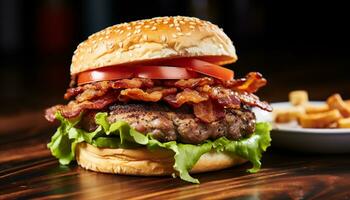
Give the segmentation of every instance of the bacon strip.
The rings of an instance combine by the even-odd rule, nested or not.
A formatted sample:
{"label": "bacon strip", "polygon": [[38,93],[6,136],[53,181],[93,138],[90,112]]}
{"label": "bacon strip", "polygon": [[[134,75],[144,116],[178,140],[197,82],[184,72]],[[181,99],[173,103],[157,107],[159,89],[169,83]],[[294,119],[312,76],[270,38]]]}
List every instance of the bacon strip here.
{"label": "bacon strip", "polygon": [[154,83],[152,79],[137,78],[134,78],[130,79],[125,79],[114,81],[113,81],[111,85],[113,89],[119,89],[136,88],[140,88],[144,87],[146,88],[150,88],[154,86]]}
{"label": "bacon strip", "polygon": [[115,102],[126,102],[130,100],[134,100],[150,102],[157,102],[163,100],[176,109],[186,103],[194,106],[194,114],[201,120],[206,122],[218,120],[225,108],[239,109],[243,103],[250,106],[256,106],[264,110],[271,111],[271,107],[267,102],[261,101],[253,93],[266,84],[266,81],[259,72],[251,72],[245,78],[235,80],[223,81],[209,77],[204,77],[192,79],[180,80],[155,80],[139,78],[117,80],[115,81],[103,81],[84,85],[68,89],[65,95],[66,100],[75,96],[75,100],[71,101],[68,105],[58,105],[48,109],[47,108],[45,117],[50,121],[54,121],[56,112],[59,111],[65,118],[72,118],[87,110],[100,110]]}
{"label": "bacon strip", "polygon": [[198,91],[203,92],[207,94],[213,99],[217,100],[218,103],[223,106],[227,108],[233,108],[235,109],[240,108],[242,102],[249,105],[252,106],[256,106],[264,110],[271,111],[272,111],[272,107],[266,102],[260,101],[260,100],[257,96],[252,93],[245,92],[239,91],[234,91],[230,89],[225,88],[221,86],[213,87],[207,85],[202,87],[197,88]]}
{"label": "bacon strip", "polygon": [[226,87],[231,89],[240,91],[245,92],[253,93],[257,92],[260,88],[266,85],[267,81],[260,73],[256,72],[251,72],[247,74],[245,78],[235,80],[231,80],[222,82],[222,84]]}
{"label": "bacon strip", "polygon": [[209,99],[210,100],[199,102],[201,103],[193,104],[194,113],[196,117],[203,121],[207,123],[210,123],[216,121],[225,116],[224,109],[215,103],[214,103]]}
{"label": "bacon strip", "polygon": [[80,102],[104,95],[105,94],[111,89],[116,89],[137,88],[152,88],[154,85],[154,81],[151,79],[135,78],[131,78],[133,79],[124,79],[113,81],[104,81],[88,84],[74,88],[69,88],[66,92],[64,96],[64,98],[68,100],[69,99],[73,97],[77,96],[76,99]]}
{"label": "bacon strip", "polygon": [[80,86],[77,87],[73,88],[71,88],[67,89],[66,93],[64,95],[64,99],[68,100],[69,99],[76,96],[81,93],[84,92],[84,88]]}
{"label": "bacon strip", "polygon": [[71,101],[68,105],[58,105],[50,108],[45,111],[45,118],[49,121],[53,122],[55,119],[55,114],[58,110],[65,118],[72,118],[76,117],[82,112],[86,110],[100,110],[104,108],[108,105],[116,101],[117,101],[117,95],[119,95],[115,92],[112,92],[92,101],[85,101],[80,103],[75,101]]}
{"label": "bacon strip", "polygon": [[186,88],[185,90],[181,92],[176,95],[169,95],[163,98],[167,103],[176,108],[181,107],[183,104],[188,102],[195,103],[195,104],[200,102],[208,100],[208,98],[209,98],[207,94],[199,93],[199,92],[195,90],[191,90]]}
{"label": "bacon strip", "polygon": [[211,98],[216,99],[220,105],[230,108],[239,108],[241,103],[240,99],[237,97],[236,92],[233,91],[229,89],[226,89],[222,87],[212,87],[214,88],[210,88],[208,92]]}
{"label": "bacon strip", "polygon": [[251,106],[256,106],[262,109],[270,112],[272,111],[272,107],[265,101],[260,101],[259,97],[251,93],[243,92],[239,92],[236,94],[238,97],[242,102]]}
{"label": "bacon strip", "polygon": [[[78,95],[82,93],[87,90],[93,90],[105,91],[111,88],[116,89],[139,88],[151,88],[158,82],[164,86],[169,87],[174,87],[182,89],[188,88],[192,89],[206,85],[214,86],[218,83],[223,86],[230,89],[252,93],[256,92],[259,88],[263,87],[267,82],[260,73],[256,72],[250,72],[245,78],[233,80],[223,81],[209,77],[204,77],[191,79],[173,80],[166,80],[162,81],[142,78],[124,79],[113,81],[104,81],[88,84],[74,88],[69,88],[65,95],[65,99],[69,99]],[[80,101],[91,99],[93,92],[89,91],[88,94],[81,95]],[[98,96],[104,92],[100,92],[95,94]]]}
{"label": "bacon strip", "polygon": [[214,83],[214,79],[209,77],[203,77],[201,78],[196,78],[184,80],[184,79],[179,80],[174,83],[174,87],[175,86],[182,89],[187,88],[193,89],[193,88],[206,85],[213,85]]}
{"label": "bacon strip", "polygon": [[151,102],[156,102],[161,100],[163,96],[165,96],[176,93],[178,89],[174,88],[170,88],[158,90],[151,91],[150,93],[144,91],[138,88],[129,88],[131,89],[126,89],[121,91],[120,94],[122,99],[125,99],[125,97],[135,100]]}

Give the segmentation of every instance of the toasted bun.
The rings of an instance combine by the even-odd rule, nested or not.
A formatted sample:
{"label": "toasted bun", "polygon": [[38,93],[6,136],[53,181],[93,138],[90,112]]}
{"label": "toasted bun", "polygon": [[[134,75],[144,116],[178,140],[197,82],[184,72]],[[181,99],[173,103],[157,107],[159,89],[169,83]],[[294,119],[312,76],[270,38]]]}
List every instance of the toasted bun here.
{"label": "toasted bun", "polygon": [[[76,148],[76,159],[79,165],[86,169],[99,172],[131,175],[152,176],[169,175],[174,173],[173,164],[174,166],[173,153],[169,150],[162,150],[150,151],[146,148],[132,149],[120,149],[98,148],[86,143],[79,143]],[[192,169],[190,173],[197,173],[218,170],[234,166],[245,162],[247,161],[239,157],[231,156],[224,153],[210,152],[203,155]]]}
{"label": "toasted bun", "polygon": [[215,63],[220,65],[235,62],[237,58],[234,46],[228,37],[218,26],[214,25],[210,22],[191,17],[179,17],[161,17],[120,24],[109,27],[92,35],[78,46],[72,59],[71,74],[72,75],[89,70],[114,65],[145,61],[181,57],[203,57],[204,60],[215,60]]}

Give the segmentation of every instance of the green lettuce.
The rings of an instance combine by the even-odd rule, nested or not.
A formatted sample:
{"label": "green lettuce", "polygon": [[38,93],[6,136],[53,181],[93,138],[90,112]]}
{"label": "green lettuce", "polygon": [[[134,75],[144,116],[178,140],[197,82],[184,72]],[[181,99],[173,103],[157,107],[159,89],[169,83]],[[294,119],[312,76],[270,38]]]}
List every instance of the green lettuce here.
{"label": "green lettuce", "polygon": [[62,123],[53,136],[52,135],[51,141],[47,146],[51,151],[52,155],[59,159],[60,164],[66,165],[75,159],[75,149],[77,144],[81,142],[86,142],[97,147],[116,148],[136,148],[144,146],[151,150],[159,148],[163,148],[168,149],[174,152],[174,163],[173,167],[181,179],[193,183],[199,183],[198,179],[191,177],[189,172],[203,154],[211,151],[224,152],[234,155],[237,155],[248,160],[252,163],[253,167],[247,171],[254,173],[260,169],[261,165],[260,161],[262,154],[270,144],[271,139],[269,134],[271,127],[269,123],[257,123],[255,132],[248,138],[237,141],[231,141],[224,137],[219,138],[214,141],[206,141],[202,144],[197,145],[177,143],[176,141],[166,142],[163,143],[151,137],[150,134],[145,135],[130,127],[128,123],[120,121],[110,124],[107,120],[107,113],[100,112],[96,114],[95,119],[98,128],[92,132],[88,132],[76,127],[80,120],[80,117],[69,120],[63,117],[60,113],[56,113],[56,118]]}

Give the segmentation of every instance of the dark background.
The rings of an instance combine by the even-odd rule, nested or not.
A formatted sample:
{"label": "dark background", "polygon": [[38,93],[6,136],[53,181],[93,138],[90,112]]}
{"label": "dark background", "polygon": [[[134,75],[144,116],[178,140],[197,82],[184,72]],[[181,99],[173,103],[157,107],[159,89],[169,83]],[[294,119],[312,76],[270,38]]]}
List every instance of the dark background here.
{"label": "dark background", "polygon": [[193,16],[212,21],[222,27],[235,44],[239,58],[238,62],[229,66],[239,76],[243,76],[250,71],[259,71],[269,80],[268,85],[259,92],[261,98],[270,101],[282,101],[287,100],[288,91],[296,89],[307,89],[310,93],[311,99],[321,100],[336,92],[341,93],[344,98],[350,98],[349,55],[349,6],[335,1],[316,2],[290,0],[280,1],[238,0],[220,0],[216,1],[206,0],[165,0],[143,1],[129,0],[125,1],[99,0],[72,1],[64,0],[36,1],[12,0],[0,0],[0,114],[5,115],[31,110],[39,110],[51,105],[64,102],[63,95],[69,83],[69,68],[73,52],[78,44],[87,38],[87,36],[110,25],[128,21],[159,16],[167,16],[180,15]]}

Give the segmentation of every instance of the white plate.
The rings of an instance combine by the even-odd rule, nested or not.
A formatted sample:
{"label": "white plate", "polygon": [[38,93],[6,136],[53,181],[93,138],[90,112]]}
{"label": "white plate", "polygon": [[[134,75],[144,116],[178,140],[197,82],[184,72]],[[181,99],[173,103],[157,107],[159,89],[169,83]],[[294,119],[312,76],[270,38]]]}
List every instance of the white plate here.
{"label": "white plate", "polygon": [[[273,129],[271,133],[272,141],[272,146],[294,150],[303,152],[324,153],[350,153],[350,129],[322,129],[306,128],[302,128],[295,122],[280,124],[274,123],[273,120],[272,113],[267,112],[256,108],[252,110],[256,113],[257,121],[267,121],[273,123]],[[273,103],[270,105],[274,108],[285,108],[293,106],[288,102],[281,102],[279,103]],[[324,102],[309,102],[315,105],[324,104]]]}

